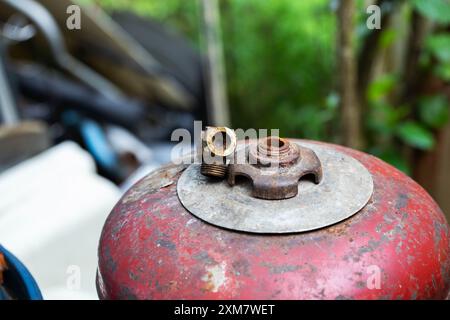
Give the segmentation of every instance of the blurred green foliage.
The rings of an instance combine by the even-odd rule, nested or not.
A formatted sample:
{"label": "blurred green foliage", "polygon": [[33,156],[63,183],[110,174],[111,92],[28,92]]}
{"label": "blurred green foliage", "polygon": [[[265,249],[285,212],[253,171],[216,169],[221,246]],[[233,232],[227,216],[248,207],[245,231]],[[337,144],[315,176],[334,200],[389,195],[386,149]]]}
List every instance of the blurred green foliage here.
{"label": "blurred green foliage", "polygon": [[[278,0],[220,0],[222,35],[225,53],[228,90],[233,126],[243,128],[280,128],[281,134],[285,136],[324,140],[337,142],[339,129],[339,97],[335,90],[337,85],[336,64],[336,13],[332,6],[337,2],[328,0],[306,1]],[[449,119],[449,104],[446,97],[439,94],[419,97],[419,100],[405,105],[394,105],[391,98],[405,80],[401,74],[387,72],[371,82],[366,93],[367,108],[364,112],[364,132],[367,142],[367,150],[405,171],[409,171],[408,163],[401,150],[402,145],[422,150],[430,150],[435,146],[434,131],[445,125]],[[172,27],[188,37],[201,51],[203,47],[201,32],[201,12],[198,0],[95,0],[108,9],[131,10],[139,14],[153,17]],[[430,67],[436,76],[450,82],[450,33],[441,31],[427,37],[421,56],[422,68]],[[412,8],[437,24],[448,25],[450,21],[450,6],[448,0],[414,0],[408,2],[402,18],[409,22]],[[370,32],[366,26],[365,1],[357,0],[357,45],[358,51]],[[380,48],[389,48],[405,35],[393,28],[385,28],[379,41]],[[79,0],[86,3],[94,0]]]}
{"label": "blurred green foliage", "polygon": [[190,38],[193,42],[198,44],[200,36],[200,27],[201,23],[200,12],[200,8],[198,4],[198,0],[111,0],[75,0],[81,4],[89,4],[96,3],[106,10],[111,11],[116,10],[127,11],[131,11],[137,14],[154,18],[171,27],[180,33]]}
{"label": "blurred green foliage", "polygon": [[[281,128],[281,135],[316,139],[329,140],[337,125],[335,120],[337,113],[337,96],[333,93],[335,65],[335,15],[328,0],[308,1],[274,0],[229,0],[220,2],[223,41],[225,53],[228,90],[233,126],[243,128]],[[199,1],[172,0],[100,0],[99,3],[108,10],[131,10],[139,14],[153,17],[176,29],[191,39],[193,43],[202,49],[201,20]],[[93,0],[83,0],[88,3]]]}
{"label": "blurred green foliage", "polygon": [[[449,123],[449,102],[447,97],[440,93],[419,96],[415,101],[409,101],[407,105],[393,105],[391,97],[395,92],[399,90],[407,79],[402,78],[403,74],[387,73],[372,81],[367,91],[368,113],[366,117],[367,121],[368,150],[388,162],[394,165],[407,173],[411,173],[411,167],[402,151],[402,146],[408,146],[419,150],[428,151],[433,149],[436,144],[434,132]],[[450,81],[450,33],[440,31],[427,35],[420,57],[421,64],[417,72],[430,68],[437,77],[444,81]],[[409,21],[411,18],[409,13],[414,9],[437,26],[450,24],[450,4],[448,0],[431,0],[427,1],[415,0],[410,3],[403,18]],[[382,47],[386,48],[393,44],[398,35],[398,30],[385,29],[379,42]]]}
{"label": "blurred green foliage", "polygon": [[450,81],[450,33],[439,33],[428,37],[426,43],[426,54],[433,57],[438,60],[439,63],[434,67],[434,73],[439,77],[446,81]]}
{"label": "blurred green foliage", "polygon": [[450,4],[448,0],[413,0],[412,2],[417,11],[428,18],[438,23],[445,24],[450,24]]}
{"label": "blurred green foliage", "polygon": [[332,121],[336,116],[337,100],[333,94],[335,54],[335,16],[326,0],[314,1],[266,0],[232,0],[222,9],[224,42],[233,125],[238,127],[273,128],[280,128],[282,135],[296,137],[307,137],[313,139],[329,139]]}

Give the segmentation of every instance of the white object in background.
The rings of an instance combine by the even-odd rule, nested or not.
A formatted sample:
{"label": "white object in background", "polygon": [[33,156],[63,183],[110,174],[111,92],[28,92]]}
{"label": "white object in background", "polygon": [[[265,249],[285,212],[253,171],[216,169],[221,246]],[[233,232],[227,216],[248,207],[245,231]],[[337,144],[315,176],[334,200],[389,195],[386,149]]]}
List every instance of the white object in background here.
{"label": "white object in background", "polygon": [[165,164],[168,164],[171,160],[171,153],[174,143],[160,143],[158,144],[151,144],[148,150],[151,150],[152,156],[148,161],[144,161],[143,165],[133,172],[120,186],[121,192],[126,192],[130,188],[138,181],[150,173],[154,170]]}
{"label": "white object in background", "polygon": [[88,153],[72,142],[64,142],[0,174],[0,242],[26,265],[37,281],[45,299],[97,299],[95,280],[98,242],[103,225],[110,211],[121,195],[120,190],[112,183],[96,174],[94,162]]}
{"label": "white object in background", "polygon": [[106,129],[106,133],[108,140],[112,146],[118,154],[126,153],[130,153],[135,155],[137,159],[140,163],[149,163],[152,159],[152,150],[148,147],[134,135],[127,130],[117,126],[109,125]]}

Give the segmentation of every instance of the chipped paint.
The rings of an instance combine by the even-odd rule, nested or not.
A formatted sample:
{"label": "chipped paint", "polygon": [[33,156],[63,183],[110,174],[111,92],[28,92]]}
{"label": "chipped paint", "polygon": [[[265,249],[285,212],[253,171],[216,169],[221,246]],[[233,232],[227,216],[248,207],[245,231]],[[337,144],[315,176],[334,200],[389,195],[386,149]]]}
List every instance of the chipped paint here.
{"label": "chipped paint", "polygon": [[225,285],[226,279],[225,272],[226,268],[226,264],[227,263],[223,262],[222,263],[214,266],[208,267],[206,267],[206,274],[202,277],[202,281],[206,282],[205,286],[205,290],[213,292],[218,292],[221,286]]}
{"label": "chipped paint", "polygon": [[[370,201],[358,214],[338,224],[311,232],[276,235],[254,234],[225,230],[203,222],[184,209],[177,197],[177,182],[184,167],[170,166],[157,171],[137,183],[115,207],[105,223],[99,246],[99,268],[97,285],[100,298],[109,299],[340,299],[444,299],[450,295],[450,252],[449,227],[440,209],[423,188],[399,171],[376,158],[360,152],[337,146],[322,144],[357,158],[373,176],[374,192]],[[370,266],[377,266],[381,274],[380,289],[371,289],[366,286]],[[161,178],[174,182],[164,187]]]}
{"label": "chipped paint", "polygon": [[154,192],[161,188],[165,188],[172,185],[174,181],[171,177],[185,168],[184,166],[169,165],[162,168],[156,170],[144,178],[138,183],[136,188],[133,188],[120,200],[124,203],[128,203],[136,201],[144,197],[147,192]]}

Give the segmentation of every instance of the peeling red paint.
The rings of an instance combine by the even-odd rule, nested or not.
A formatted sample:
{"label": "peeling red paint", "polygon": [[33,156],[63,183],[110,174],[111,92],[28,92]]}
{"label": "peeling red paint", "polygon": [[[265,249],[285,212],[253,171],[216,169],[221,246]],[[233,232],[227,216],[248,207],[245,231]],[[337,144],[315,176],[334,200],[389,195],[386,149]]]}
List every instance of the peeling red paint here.
{"label": "peeling red paint", "polygon": [[[368,205],[356,215],[334,226],[311,232],[285,235],[261,235],[229,231],[204,223],[185,210],[177,199],[176,182],[183,167],[169,166],[145,178],[136,184],[115,207],[106,222],[100,241],[98,287],[99,297],[108,299],[330,299],[445,299],[450,293],[450,254],[449,227],[440,209],[423,188],[399,171],[374,157],[357,151],[334,145],[332,147],[357,159],[367,167],[374,179],[374,194]],[[371,270],[380,270],[379,289],[371,285]]]}

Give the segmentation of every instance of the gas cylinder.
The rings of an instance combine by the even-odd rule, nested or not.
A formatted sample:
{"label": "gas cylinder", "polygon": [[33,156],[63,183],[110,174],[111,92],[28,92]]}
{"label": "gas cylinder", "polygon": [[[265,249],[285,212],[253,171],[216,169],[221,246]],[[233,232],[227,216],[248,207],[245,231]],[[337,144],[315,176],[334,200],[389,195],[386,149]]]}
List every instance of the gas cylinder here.
{"label": "gas cylinder", "polygon": [[[450,291],[450,254],[449,227],[441,210],[423,188],[403,173],[374,156],[341,146],[321,142],[273,137],[229,143],[219,150],[212,140],[217,132],[233,135],[222,127],[206,133],[202,150],[220,156],[213,163],[169,164],[149,174],[126,192],[107,218],[100,240],[97,288],[100,299],[447,299]],[[243,161],[228,161],[236,158],[239,149]]]}

